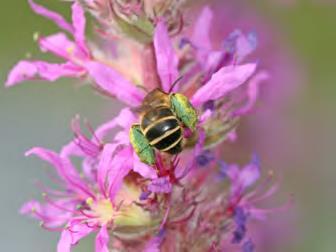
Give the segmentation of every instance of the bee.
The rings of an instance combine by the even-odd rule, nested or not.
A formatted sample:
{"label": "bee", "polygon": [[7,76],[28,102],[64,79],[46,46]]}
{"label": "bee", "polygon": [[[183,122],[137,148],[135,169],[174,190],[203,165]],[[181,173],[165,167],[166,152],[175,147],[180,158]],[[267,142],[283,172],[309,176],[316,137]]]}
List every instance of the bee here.
{"label": "bee", "polygon": [[189,101],[187,97],[180,93],[166,93],[160,89],[155,89],[146,95],[141,106],[140,123],[132,125],[129,135],[130,135],[130,141],[136,153],[141,161],[152,166],[155,162],[155,150],[173,155],[181,152],[183,148],[183,132],[185,127],[189,128],[192,132],[195,130],[198,120],[197,112]]}

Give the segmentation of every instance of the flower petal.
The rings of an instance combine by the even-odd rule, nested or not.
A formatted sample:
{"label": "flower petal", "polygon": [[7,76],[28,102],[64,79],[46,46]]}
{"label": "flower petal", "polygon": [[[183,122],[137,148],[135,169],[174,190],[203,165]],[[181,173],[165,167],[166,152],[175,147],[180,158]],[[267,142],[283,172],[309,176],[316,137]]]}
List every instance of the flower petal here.
{"label": "flower petal", "polygon": [[39,211],[40,213],[41,209],[41,205],[38,201],[34,200],[30,200],[32,201],[29,201],[25,203],[24,204],[20,209],[20,214],[26,214],[34,216],[34,214],[31,214],[35,211]]}
{"label": "flower petal", "polygon": [[37,219],[42,222],[43,226],[49,228],[53,228],[62,226],[68,222],[77,206],[78,202],[73,200],[65,199],[53,199],[48,197],[50,196],[46,195],[44,197],[48,199],[47,203],[42,204],[35,200],[30,200],[32,201],[27,202],[21,207],[20,212],[21,214],[28,215],[33,218]]}
{"label": "flower petal", "polygon": [[108,94],[117,97],[121,101],[133,107],[140,105],[145,95],[143,91],[137,88],[137,87],[127,80],[112,68],[104,64],[94,61],[90,61],[85,64],[86,69],[91,77],[96,83],[98,87]]}
{"label": "flower petal", "polygon": [[110,131],[116,127],[117,126],[119,126],[128,131],[131,126],[136,120],[136,118],[132,111],[128,108],[125,108],[120,111],[119,115],[114,118],[110,121],[101,125],[98,128],[95,132],[96,137],[97,137],[102,140],[108,133]]}
{"label": "flower petal", "polygon": [[253,74],[256,68],[256,64],[251,63],[249,64],[223,67],[218,71],[212,75],[211,79],[194,94],[191,100],[193,105],[197,107],[209,100],[215,100],[221,98],[229,92],[246,82],[249,77]]}
{"label": "flower petal", "polygon": [[8,87],[13,86],[27,80],[31,80],[36,78],[40,78],[52,82],[56,80],[61,77],[77,77],[84,73],[80,69],[71,63],[57,64],[53,64],[41,61],[21,61],[13,67],[9,74],[5,84],[7,88]]}
{"label": "flower petal", "polygon": [[108,246],[109,240],[109,235],[106,226],[102,226],[99,232],[96,237],[95,246],[95,252],[109,252]]}
{"label": "flower petal", "polygon": [[73,51],[75,51],[74,50],[76,46],[74,42],[68,39],[68,37],[63,33],[57,33],[44,37],[40,37],[39,36],[38,41],[40,48],[43,52],[50,52],[58,56],[68,60],[70,59],[69,53]]}
{"label": "flower petal", "polygon": [[241,187],[242,188],[246,188],[254,184],[256,181],[260,176],[260,171],[259,167],[255,162],[251,162],[251,163],[244,167],[239,176],[239,183]]}
{"label": "flower petal", "polygon": [[63,230],[62,234],[57,246],[57,252],[71,252],[71,247],[79,242],[79,240],[86,236],[95,230],[94,229],[94,228],[89,227],[87,224],[78,222],[79,221],[71,221],[66,229]]}
{"label": "flower petal", "polygon": [[[136,118],[132,111],[128,108],[124,108],[116,117],[98,127],[94,133],[94,137],[91,139],[91,143],[96,145],[100,145],[104,140],[104,139],[108,134],[110,132],[118,126],[123,128],[124,130],[117,133],[113,139],[114,144],[115,143],[128,145],[129,141],[128,132],[130,127],[136,120]],[[79,144],[72,141],[64,146],[60,152],[60,156],[65,158],[73,156],[87,157],[87,154],[83,152],[83,150],[77,145]],[[76,130],[78,133],[80,131]]]}
{"label": "flower petal", "polygon": [[198,48],[196,49],[201,49],[211,51],[212,47],[210,36],[210,30],[213,17],[213,14],[211,10],[208,6],[207,6],[202,9],[202,10],[197,20],[193,29],[193,32],[191,40],[193,44]]}
{"label": "flower petal", "polygon": [[15,65],[10,72],[5,83],[6,87],[14,86],[14,85],[27,80],[33,79],[34,77],[37,73],[37,69],[36,65],[32,62],[26,61],[21,61]]}
{"label": "flower petal", "polygon": [[33,0],[28,0],[29,4],[35,13],[36,13],[46,18],[51,20],[59,26],[60,28],[65,30],[71,33],[73,32],[73,28],[71,24],[66,21],[60,14],[53,11],[51,11],[44,7],[33,2]]}
{"label": "flower petal", "polygon": [[178,58],[175,52],[170,39],[167,28],[164,22],[160,21],[157,25],[155,29],[154,38],[154,45],[156,58],[157,70],[161,80],[162,88],[164,91],[168,92],[173,82],[177,80],[179,74],[178,71]]}
{"label": "flower petal", "polygon": [[240,108],[233,113],[236,115],[242,115],[248,113],[252,109],[255,104],[258,97],[260,84],[266,80],[268,80],[270,76],[269,75],[266,71],[263,71],[258,73],[249,81],[247,89],[247,102]]}
{"label": "flower petal", "polygon": [[76,43],[81,49],[84,52],[88,55],[88,49],[86,44],[85,35],[85,31],[86,21],[84,11],[81,5],[78,1],[75,1],[72,6],[72,21],[74,29],[74,36]]}
{"label": "flower petal", "polygon": [[124,177],[129,173],[132,168],[132,158],[131,160],[132,152],[132,148],[128,147],[121,150],[117,153],[114,156],[111,162],[110,163],[110,169],[108,174],[109,196],[110,200],[113,201],[115,196],[121,187],[123,182]]}
{"label": "flower petal", "polygon": [[241,62],[241,61],[255,50],[257,46],[257,37],[255,32],[251,32],[246,36],[239,30],[234,30],[236,31],[232,32],[224,42],[224,47],[226,51],[233,55],[238,63]]}
{"label": "flower petal", "polygon": [[98,156],[100,154],[102,143],[98,140],[94,138],[90,139],[87,137],[85,135],[82,131],[80,125],[80,118],[78,114],[72,121],[71,123],[71,127],[75,137],[74,143],[80,148],[85,155],[85,156],[94,158]]}
{"label": "flower petal", "polygon": [[133,156],[133,171],[134,171],[141,175],[142,177],[147,178],[153,179],[157,178],[157,174],[155,170],[150,166],[146,165],[145,163],[141,162],[137,154],[134,151]]}
{"label": "flower petal", "polygon": [[102,152],[97,168],[97,181],[101,192],[105,192],[107,188],[105,188],[109,172],[112,168],[111,162],[112,162],[116,148],[119,146],[116,144],[106,144]]}
{"label": "flower petal", "polygon": [[71,141],[71,142],[64,146],[63,147],[60,152],[60,157],[65,158],[69,158],[70,156],[74,156],[85,157],[86,155],[80,147],[73,141]]}
{"label": "flower petal", "polygon": [[238,165],[234,164],[228,165],[227,163],[226,165],[227,167],[225,169],[226,174],[232,182],[233,183],[237,184],[237,181],[239,177],[240,171]]}
{"label": "flower petal", "polygon": [[71,252],[71,247],[72,243],[71,234],[69,231],[70,230],[65,229],[61,234],[61,237],[57,245],[57,252]]}
{"label": "flower petal", "polygon": [[52,165],[56,170],[61,179],[65,182],[70,189],[76,192],[80,195],[85,199],[88,197],[92,197],[92,194],[84,181],[80,177],[79,173],[77,171],[73,166],[68,159],[62,158],[56,153],[50,150],[39,147],[34,147],[24,155],[29,156],[33,154]]}

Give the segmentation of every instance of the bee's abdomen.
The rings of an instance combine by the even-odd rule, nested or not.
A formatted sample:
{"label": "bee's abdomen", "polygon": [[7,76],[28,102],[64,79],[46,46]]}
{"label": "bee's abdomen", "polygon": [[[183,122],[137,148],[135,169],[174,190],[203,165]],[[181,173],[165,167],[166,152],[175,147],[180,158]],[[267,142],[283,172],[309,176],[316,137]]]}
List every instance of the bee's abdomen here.
{"label": "bee's abdomen", "polygon": [[141,125],[144,134],[152,146],[156,148],[161,151],[166,152],[173,154],[180,153],[181,149],[182,131],[178,121],[174,115],[168,107],[158,107],[145,114],[142,120]]}

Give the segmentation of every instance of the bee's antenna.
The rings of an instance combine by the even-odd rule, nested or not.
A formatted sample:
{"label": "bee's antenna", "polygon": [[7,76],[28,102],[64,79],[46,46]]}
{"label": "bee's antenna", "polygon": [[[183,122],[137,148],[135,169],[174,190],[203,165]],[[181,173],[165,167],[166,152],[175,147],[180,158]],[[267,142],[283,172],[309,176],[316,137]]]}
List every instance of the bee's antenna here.
{"label": "bee's antenna", "polygon": [[176,85],[177,84],[181,81],[181,78],[182,80],[184,76],[181,76],[177,78],[171,86],[168,93],[172,93],[171,92],[174,88]]}

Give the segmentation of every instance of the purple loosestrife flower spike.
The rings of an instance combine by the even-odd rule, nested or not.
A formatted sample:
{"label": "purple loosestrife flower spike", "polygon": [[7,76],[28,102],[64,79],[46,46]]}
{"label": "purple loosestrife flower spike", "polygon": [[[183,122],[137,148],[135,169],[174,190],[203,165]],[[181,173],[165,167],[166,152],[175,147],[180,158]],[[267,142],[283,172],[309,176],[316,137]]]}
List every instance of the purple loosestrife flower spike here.
{"label": "purple loosestrife flower spike", "polygon": [[[27,152],[27,156],[34,155],[47,162],[57,175],[53,179],[58,189],[51,189],[39,184],[44,192],[42,201],[30,200],[23,205],[19,212],[40,221],[43,228],[61,233],[56,252],[70,252],[80,240],[95,232],[95,252],[122,251],[230,251],[234,248],[246,252],[253,252],[255,248],[250,220],[263,220],[273,211],[288,208],[264,209],[257,206],[259,202],[267,199],[277,191],[278,183],[273,184],[272,176],[268,175],[264,183],[256,184],[262,178],[261,165],[255,154],[245,166],[226,162],[222,155],[232,142],[240,136],[236,130],[241,118],[252,111],[258,99],[262,84],[271,76],[254,61],[250,61],[257,46],[257,36],[254,32],[245,34],[237,29],[226,38],[221,38],[221,45],[217,47],[210,35],[214,26],[214,15],[210,7],[204,7],[195,22],[188,27],[189,18],[177,0],[165,0],[118,1],[112,0],[72,1],[71,23],[59,14],[28,0],[34,12],[52,21],[60,28],[61,32],[36,38],[41,51],[50,53],[61,59],[61,63],[53,63],[36,60],[22,60],[15,65],[8,75],[6,86],[13,86],[27,80],[42,80],[53,82],[62,77],[86,79],[102,94],[113,97],[127,105],[115,116],[94,129],[86,121],[87,135],[82,128],[80,117],[76,116],[70,124],[75,137],[62,147],[60,153],[36,146]],[[152,111],[151,106],[145,107],[144,98],[155,87],[167,93],[177,93],[184,95],[197,111],[197,121],[190,130],[177,115],[170,115],[179,121],[183,150],[176,156],[154,149],[154,165],[148,165],[141,162],[130,141],[129,134],[130,128],[142,120],[144,111]],[[93,32],[94,39],[90,40],[86,35],[86,11],[90,12],[99,25]],[[160,123],[158,117],[153,127]],[[174,110],[168,106],[164,110]],[[177,85],[172,86],[177,79]]]}

